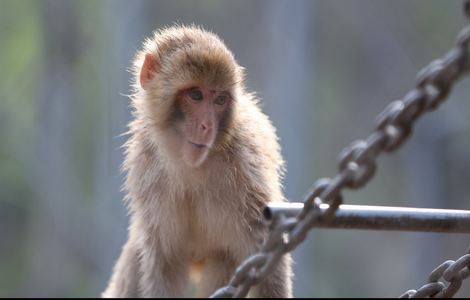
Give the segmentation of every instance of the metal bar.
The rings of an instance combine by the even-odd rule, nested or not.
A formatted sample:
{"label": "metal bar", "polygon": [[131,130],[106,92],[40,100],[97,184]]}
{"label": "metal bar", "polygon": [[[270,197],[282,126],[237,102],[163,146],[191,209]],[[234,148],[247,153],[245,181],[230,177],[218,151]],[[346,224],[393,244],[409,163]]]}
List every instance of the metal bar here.
{"label": "metal bar", "polygon": [[[431,232],[464,233],[470,233],[470,211],[466,210],[455,210],[439,209],[374,206],[352,205],[340,205],[334,216],[329,222],[321,219],[315,223],[313,227],[328,228],[357,229],[382,230],[408,231]],[[264,211],[264,215],[267,220],[271,220],[276,214],[282,214],[288,217],[295,217],[300,213],[303,207],[303,203],[288,203],[282,202],[268,204]],[[321,204],[320,209],[323,214],[328,208],[329,204]]]}

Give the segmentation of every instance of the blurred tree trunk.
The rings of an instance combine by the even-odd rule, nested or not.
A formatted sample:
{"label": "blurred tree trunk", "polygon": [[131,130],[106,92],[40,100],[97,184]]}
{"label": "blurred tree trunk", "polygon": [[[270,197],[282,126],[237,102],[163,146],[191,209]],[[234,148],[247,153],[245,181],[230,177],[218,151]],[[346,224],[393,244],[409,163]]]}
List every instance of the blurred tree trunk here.
{"label": "blurred tree trunk", "polygon": [[[35,186],[37,197],[31,223],[31,248],[34,252],[28,277],[25,282],[24,296],[49,297],[98,296],[108,281],[115,261],[126,238],[127,222],[120,189],[123,180],[119,170],[122,159],[122,145],[126,139],[118,136],[126,131],[126,124],[130,114],[128,97],[122,96],[128,94],[130,74],[127,70],[133,57],[143,38],[142,29],[142,16],[148,7],[148,2],[136,1],[131,5],[124,1],[103,1],[97,4],[80,2],[47,0],[40,2],[43,24],[44,53],[41,92],[38,96],[37,111]],[[103,31],[97,47],[84,37],[83,28],[86,24],[78,24],[80,9],[87,5],[95,5],[100,11],[98,15],[107,27],[95,29]],[[99,67],[99,74],[88,74],[85,83],[98,85],[98,100],[88,102],[80,96],[79,83],[81,56],[89,54]],[[77,154],[81,154],[88,147],[93,149],[83,170],[79,170]],[[92,113],[97,119],[87,120],[82,118],[91,114],[82,112],[90,102]],[[83,135],[95,138],[93,145],[82,145]],[[83,132],[82,122],[93,122],[91,132]],[[119,90],[109,90],[109,87],[119,87]]]}
{"label": "blurred tree trunk", "polygon": [[[69,235],[70,224],[74,219],[76,211],[72,208],[80,203],[80,190],[77,186],[78,179],[71,164],[73,151],[71,147],[73,138],[73,128],[76,121],[76,113],[78,104],[74,84],[74,75],[78,54],[82,45],[77,25],[75,3],[71,1],[55,1],[49,0],[40,2],[41,11],[43,18],[43,72],[41,84],[41,92],[38,96],[37,103],[37,125],[35,139],[35,151],[36,155],[35,168],[35,190],[37,194],[36,202],[32,210],[33,214],[31,224],[31,248],[33,252],[31,260],[31,267],[24,296],[44,297],[61,295],[66,296],[65,292],[74,287],[75,283],[69,276],[75,276],[69,272],[73,266],[66,249],[67,241],[62,239],[74,239],[73,235]],[[56,124],[62,124],[59,128]]]}
{"label": "blurred tree trunk", "polygon": [[[100,80],[100,92],[102,100],[102,121],[99,128],[100,133],[96,138],[96,153],[98,157],[96,167],[97,174],[96,178],[97,196],[99,200],[95,216],[98,228],[103,229],[94,241],[100,246],[97,247],[99,278],[95,281],[100,292],[104,289],[111,275],[112,269],[127,238],[127,213],[122,201],[124,195],[121,191],[121,186],[124,181],[120,169],[123,159],[123,151],[122,147],[128,136],[119,136],[127,131],[127,123],[130,118],[130,100],[126,95],[130,94],[131,75],[128,71],[132,60],[148,32],[144,32],[144,28],[148,28],[148,11],[151,11],[153,2],[145,1],[133,1],[131,6],[127,1],[102,1],[102,17],[104,21],[106,35],[109,40],[109,45],[113,45],[112,49],[106,44],[102,46],[100,66],[101,73]],[[111,90],[107,87],[119,87],[115,90]]]}
{"label": "blurred tree trunk", "polygon": [[[284,184],[286,197],[291,201],[303,201],[302,196],[311,184],[313,176],[304,176],[300,174],[312,174],[309,162],[304,160],[314,151],[312,142],[302,137],[312,136],[312,121],[309,115],[313,101],[310,88],[313,82],[313,76],[314,66],[305,62],[312,62],[310,42],[311,27],[313,20],[312,15],[313,3],[309,1],[267,1],[265,10],[267,14],[264,32],[268,32],[266,49],[269,49],[270,64],[266,71],[266,77],[270,79],[263,88],[265,94],[263,104],[277,129],[283,145],[283,156],[287,163],[287,174]],[[313,255],[311,246],[307,243],[294,252],[296,283],[295,296],[310,295],[315,285],[314,272],[303,263],[307,261],[311,263]]]}
{"label": "blurred tree trunk", "polygon": [[[446,103],[447,107],[440,106],[441,113],[427,116],[420,120],[423,124],[417,127],[416,133],[410,142],[410,147],[404,156],[406,163],[406,176],[409,181],[410,191],[413,201],[409,206],[428,208],[452,209],[450,204],[452,194],[449,190],[449,182],[446,170],[449,158],[446,154],[449,139],[460,129],[460,125],[452,115],[452,104]],[[410,254],[410,274],[413,274],[413,278],[426,278],[433,268],[448,258],[446,251],[448,247],[445,242],[446,234],[416,233],[414,256]]]}

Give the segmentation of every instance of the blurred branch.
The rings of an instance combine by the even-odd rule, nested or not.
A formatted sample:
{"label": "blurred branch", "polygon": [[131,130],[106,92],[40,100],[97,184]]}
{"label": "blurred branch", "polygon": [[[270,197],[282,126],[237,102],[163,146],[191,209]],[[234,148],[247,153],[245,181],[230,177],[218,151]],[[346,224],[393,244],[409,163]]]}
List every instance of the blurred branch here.
{"label": "blurred branch", "polygon": [[464,10],[463,8],[465,15],[466,13],[467,18],[469,18],[470,20],[470,0],[465,0],[463,6],[464,4]]}

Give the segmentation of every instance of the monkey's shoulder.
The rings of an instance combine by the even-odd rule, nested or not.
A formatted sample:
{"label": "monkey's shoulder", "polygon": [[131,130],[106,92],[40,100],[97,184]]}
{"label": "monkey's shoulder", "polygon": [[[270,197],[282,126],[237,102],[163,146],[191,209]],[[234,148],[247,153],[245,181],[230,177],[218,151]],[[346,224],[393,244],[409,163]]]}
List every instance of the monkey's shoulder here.
{"label": "monkey's shoulder", "polygon": [[261,109],[254,100],[248,105],[246,105],[239,115],[239,121],[235,126],[237,125],[235,138],[237,139],[232,145],[237,146],[243,160],[256,165],[268,165],[264,167],[279,169],[278,171],[283,172],[284,164],[281,153],[281,149],[276,129],[269,118]]}

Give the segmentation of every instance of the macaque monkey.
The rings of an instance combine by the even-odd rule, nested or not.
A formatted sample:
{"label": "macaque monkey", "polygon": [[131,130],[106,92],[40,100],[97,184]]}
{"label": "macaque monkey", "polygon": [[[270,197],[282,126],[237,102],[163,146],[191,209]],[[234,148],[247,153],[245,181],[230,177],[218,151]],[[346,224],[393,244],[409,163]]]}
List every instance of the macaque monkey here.
{"label": "macaque monkey", "polygon": [[[229,282],[237,266],[245,259],[259,250],[268,231],[262,220],[262,209],[268,201],[283,201],[281,182],[284,166],[275,130],[267,116],[263,114],[254,95],[246,92],[243,83],[243,68],[238,65],[233,55],[216,35],[199,27],[178,25],[158,31],[146,42],[134,61],[135,80],[132,101],[134,119],[129,124],[129,139],[126,144],[126,155],[123,168],[127,175],[124,187],[127,194],[125,201],[130,213],[130,223],[127,242],[123,248],[103,297],[179,297],[187,294],[191,270],[199,270],[199,280],[196,296],[207,297]],[[258,285],[252,288],[249,297],[292,297],[291,257],[286,254],[271,274]]]}

